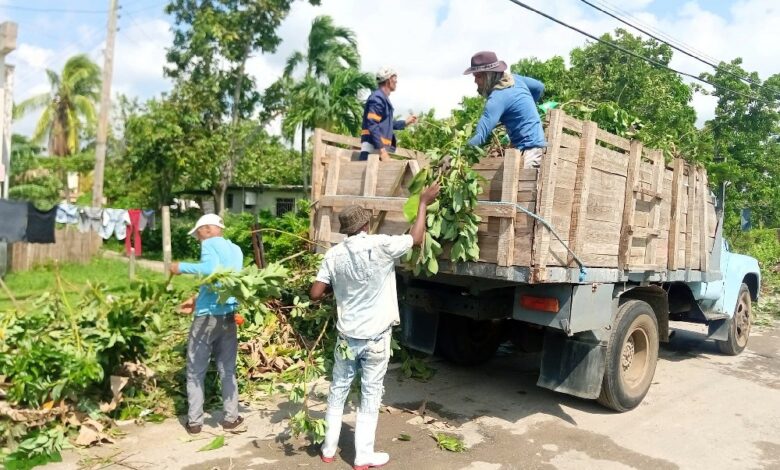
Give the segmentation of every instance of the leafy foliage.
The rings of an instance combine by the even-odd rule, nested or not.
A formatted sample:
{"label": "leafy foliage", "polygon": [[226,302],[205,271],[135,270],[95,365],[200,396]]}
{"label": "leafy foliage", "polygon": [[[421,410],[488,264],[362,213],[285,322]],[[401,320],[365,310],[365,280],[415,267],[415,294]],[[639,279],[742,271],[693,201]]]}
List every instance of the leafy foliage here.
{"label": "leafy foliage", "polygon": [[451,242],[450,259],[454,261],[476,261],[479,257],[479,248],[477,242],[477,235],[480,219],[473,211],[477,203],[477,197],[482,191],[478,174],[472,170],[470,165],[477,162],[482,153],[475,147],[465,146],[471,132],[470,126],[460,130],[445,128],[445,132],[451,135],[448,143],[441,147],[426,150],[431,162],[430,168],[422,169],[411,182],[409,188],[411,195],[404,207],[404,214],[411,223],[415,220],[421,191],[434,182],[438,182],[442,187],[438,200],[429,206],[426,222],[427,229],[423,246],[414,248],[406,258],[411,264],[415,274],[435,275],[438,271],[438,258],[443,252],[442,243]]}
{"label": "leafy foliage", "polygon": [[43,112],[32,135],[33,142],[39,143],[48,137],[48,150],[51,155],[62,156],[74,154],[80,150],[80,140],[86,132],[91,131],[96,124],[95,104],[98,100],[101,81],[99,67],[85,54],[79,54],[68,59],[59,75],[51,70],[45,70],[51,87],[50,92],[31,97],[17,105],[14,110],[15,118],[24,115],[35,109],[43,108]]}

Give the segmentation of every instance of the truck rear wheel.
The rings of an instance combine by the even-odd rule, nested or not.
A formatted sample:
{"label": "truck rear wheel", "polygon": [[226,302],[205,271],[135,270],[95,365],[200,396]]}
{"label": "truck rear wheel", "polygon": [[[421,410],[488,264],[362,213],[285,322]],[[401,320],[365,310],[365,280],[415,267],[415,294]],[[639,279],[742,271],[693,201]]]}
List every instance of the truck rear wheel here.
{"label": "truck rear wheel", "polygon": [[467,366],[477,365],[485,362],[493,356],[501,342],[503,334],[502,321],[498,320],[490,320],[478,321],[470,318],[454,315],[442,315],[439,331],[437,335],[437,346],[441,354],[447,359],[457,364]]}
{"label": "truck rear wheel", "polygon": [[749,288],[744,282],[741,286],[736,306],[729,330],[728,339],[724,341],[717,341],[719,348],[722,353],[735,356],[742,352],[747,345],[752,323],[752,306]]}
{"label": "truck rear wheel", "polygon": [[609,343],[607,347],[606,367],[598,402],[611,409],[622,412],[635,408],[647,394],[653,378],[658,358],[659,340],[657,320],[654,312],[647,302],[631,299],[619,306]]}

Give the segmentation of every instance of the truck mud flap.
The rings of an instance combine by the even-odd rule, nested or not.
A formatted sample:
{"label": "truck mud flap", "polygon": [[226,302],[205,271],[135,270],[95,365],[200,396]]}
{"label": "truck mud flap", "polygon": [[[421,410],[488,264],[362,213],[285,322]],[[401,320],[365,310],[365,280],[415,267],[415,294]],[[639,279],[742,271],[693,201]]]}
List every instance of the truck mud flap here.
{"label": "truck mud flap", "polygon": [[438,330],[439,318],[439,313],[431,313],[424,310],[407,305],[401,303],[400,307],[401,327],[401,340],[403,344],[412,349],[429,354],[433,354],[435,349]]}
{"label": "truck mud flap", "polygon": [[590,339],[579,335],[572,337],[567,337],[559,333],[548,330],[545,334],[540,373],[537,385],[554,391],[592,400],[599,396],[606,365],[606,343],[600,342],[594,338]]}

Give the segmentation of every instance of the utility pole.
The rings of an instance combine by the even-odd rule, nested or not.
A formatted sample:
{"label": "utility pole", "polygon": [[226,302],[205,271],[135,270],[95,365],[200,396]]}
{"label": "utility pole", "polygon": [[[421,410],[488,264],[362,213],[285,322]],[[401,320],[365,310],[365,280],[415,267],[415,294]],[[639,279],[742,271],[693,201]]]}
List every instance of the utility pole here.
{"label": "utility pole", "polygon": [[102,74],[102,86],[95,156],[92,207],[103,207],[103,187],[105,160],[107,147],[108,125],[110,114],[110,97],[113,69],[114,47],[116,31],[117,11],[117,0],[109,0],[110,2],[104,63]]}

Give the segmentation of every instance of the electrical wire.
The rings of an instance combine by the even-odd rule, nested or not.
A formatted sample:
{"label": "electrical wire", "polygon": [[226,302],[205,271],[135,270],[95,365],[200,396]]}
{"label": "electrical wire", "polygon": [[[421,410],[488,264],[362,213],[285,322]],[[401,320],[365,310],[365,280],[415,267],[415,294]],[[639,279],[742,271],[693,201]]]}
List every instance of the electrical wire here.
{"label": "electrical wire", "polygon": [[597,37],[575,26],[571,25],[548,14],[534,8],[518,0],[507,0],[512,3],[546,18],[556,23],[579,33],[593,40],[641,60],[643,60],[657,67],[666,69],[678,74],[706,84],[718,89],[722,90],[759,102],[772,106],[776,106],[776,103],[766,101],[758,97],[717,85],[707,80],[693,74],[675,69],[653,59],[641,55],[627,49],[614,43]]}
{"label": "electrical wire", "polygon": [[[705,64],[717,70],[732,76],[738,79],[757,86],[763,89],[764,85],[747,76],[743,76],[730,71],[710,61],[700,57],[695,54],[656,36],[645,30],[633,24],[613,13],[604,9],[599,6],[595,5],[588,0],[579,0],[583,3],[609,16],[634,29],[658,41],[663,43],[687,56]],[[768,86],[765,88],[776,94],[777,97],[780,97],[780,92]]]}

